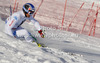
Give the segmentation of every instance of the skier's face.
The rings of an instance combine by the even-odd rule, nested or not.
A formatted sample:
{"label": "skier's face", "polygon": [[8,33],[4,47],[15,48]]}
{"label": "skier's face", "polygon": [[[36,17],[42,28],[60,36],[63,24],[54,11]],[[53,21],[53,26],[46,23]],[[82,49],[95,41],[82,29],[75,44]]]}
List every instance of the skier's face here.
{"label": "skier's face", "polygon": [[27,13],[26,16],[29,17],[31,16]]}
{"label": "skier's face", "polygon": [[25,15],[28,17],[30,17],[32,15],[34,15],[32,14],[36,11],[30,11]]}

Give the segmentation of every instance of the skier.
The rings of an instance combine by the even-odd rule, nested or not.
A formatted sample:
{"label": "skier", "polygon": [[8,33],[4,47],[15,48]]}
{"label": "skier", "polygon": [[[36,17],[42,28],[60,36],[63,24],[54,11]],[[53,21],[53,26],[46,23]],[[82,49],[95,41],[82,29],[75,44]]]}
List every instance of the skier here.
{"label": "skier", "polygon": [[44,37],[44,35],[39,23],[38,22],[38,21],[34,19],[32,15],[33,15],[35,11],[35,7],[30,3],[27,3],[23,5],[22,11],[17,12],[13,14],[9,17],[6,19],[5,24],[5,33],[16,38],[20,38],[21,37],[26,38],[24,39],[28,42],[33,42],[33,39],[30,32],[29,32],[25,29],[20,26],[27,20],[31,21],[34,25],[36,29],[37,29],[39,34],[40,34],[43,39]]}

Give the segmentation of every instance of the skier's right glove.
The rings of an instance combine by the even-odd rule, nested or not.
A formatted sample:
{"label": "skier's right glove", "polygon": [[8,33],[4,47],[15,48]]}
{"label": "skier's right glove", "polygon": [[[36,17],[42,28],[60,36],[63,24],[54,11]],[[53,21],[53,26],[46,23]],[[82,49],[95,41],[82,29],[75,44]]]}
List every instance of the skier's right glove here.
{"label": "skier's right glove", "polygon": [[43,39],[45,37],[43,31],[42,30],[38,31],[38,32]]}

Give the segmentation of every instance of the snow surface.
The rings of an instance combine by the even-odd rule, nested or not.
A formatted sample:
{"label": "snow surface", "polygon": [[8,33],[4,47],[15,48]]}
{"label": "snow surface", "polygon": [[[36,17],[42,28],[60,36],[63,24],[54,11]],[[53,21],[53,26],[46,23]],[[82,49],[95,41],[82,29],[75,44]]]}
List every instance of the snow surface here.
{"label": "snow surface", "polygon": [[30,31],[39,41],[40,42],[45,44],[49,47],[45,48],[41,48],[37,47],[38,46],[34,43],[28,43],[23,40],[24,41],[10,37],[3,32],[2,30],[4,29],[3,27],[4,25],[4,21],[0,20],[1,25],[0,26],[0,63],[98,63],[100,62],[99,57],[100,59],[100,43],[98,38],[90,37],[82,35],[76,34],[70,32],[60,31],[62,30],[57,30],[50,28],[44,27],[42,28],[46,30],[46,38],[42,39],[36,31],[35,28],[30,28],[33,26],[30,22],[29,25],[26,21],[23,25],[23,27]]}
{"label": "snow surface", "polygon": [[[9,6],[8,1],[10,4],[14,4],[11,1],[15,2],[13,1],[15,0],[6,0],[6,2],[3,1],[5,0],[0,0],[0,15],[1,19],[0,20],[0,63],[100,63],[100,40],[99,38],[91,37],[85,35],[77,34],[60,30],[54,29],[47,27],[43,27],[45,26],[41,27],[45,30],[46,36],[44,39],[41,38],[35,29],[36,28],[31,28],[35,25],[32,25],[32,23],[27,24],[29,23],[25,22],[23,25],[23,27],[30,31],[32,34],[33,35],[37,38],[39,42],[43,43],[49,47],[45,48],[40,48],[34,43],[28,43],[23,40],[21,40],[10,37],[3,32],[4,26],[4,20],[6,19],[9,14]],[[59,18],[62,18],[63,6],[65,0],[52,0],[47,1],[45,0],[45,1],[39,12],[38,12],[36,17],[35,17],[39,22],[43,24],[44,23],[50,26],[55,24],[56,25],[60,24],[61,19],[60,20],[56,19],[54,19],[55,17]],[[69,6],[66,14],[68,15],[66,18],[67,21],[69,19],[67,17],[72,17],[83,2],[83,1],[87,2],[84,8],[89,9],[91,7],[91,3],[94,1],[98,3],[99,0],[68,0]],[[33,2],[33,0],[20,0],[24,3],[19,3],[21,7],[26,1],[27,2]],[[85,10],[84,16],[87,16],[88,11],[87,13]],[[56,7],[58,6],[61,9],[57,10]],[[55,3],[52,2],[55,1],[57,1],[55,6]],[[52,3],[53,6],[50,6],[52,5],[47,3]],[[82,17],[80,17],[81,22],[82,21]],[[35,1],[41,3],[37,0],[34,0]],[[36,3],[34,4],[37,4],[36,7],[39,5]],[[59,1],[63,3],[61,3],[57,2]],[[48,5],[48,7],[44,7],[47,5]],[[2,4],[5,4],[3,7]],[[19,7],[20,10],[22,8],[20,7]],[[99,24],[97,24],[98,26],[99,28]],[[55,22],[59,21],[58,22],[58,23]],[[53,9],[48,9],[51,8]],[[42,10],[44,9],[45,11]],[[55,10],[55,9],[56,9],[56,13]],[[76,7],[77,9],[75,9]],[[73,10],[74,8],[74,12]],[[7,16],[5,16],[6,14]],[[6,11],[8,12],[5,12]],[[49,11],[51,12],[48,12]]]}
{"label": "snow surface", "polygon": [[[0,25],[0,63],[89,63],[83,58],[83,55],[77,54],[75,53],[64,52],[64,51],[61,51],[61,49],[58,48],[56,49],[57,44],[58,44],[58,46],[60,46],[60,44],[58,43],[58,40],[55,39],[55,40],[53,40],[54,41],[54,43],[52,43],[50,39],[49,40],[47,38],[44,39],[44,41],[46,41],[44,42],[45,44],[47,44],[48,47],[47,48],[42,48],[43,47],[39,48],[39,47],[37,47],[37,45],[35,43],[28,43],[23,40],[22,42],[21,40],[18,39],[15,39],[16,38],[10,37],[7,35],[2,31],[4,29],[3,27],[4,26],[4,21],[0,20],[1,25]],[[28,27],[26,25],[23,25],[23,26],[26,26],[27,29],[30,29],[30,31],[34,32],[34,31],[32,31],[33,30],[33,28],[30,28],[32,25],[29,25]],[[43,40],[42,39],[39,39],[38,35],[37,35],[37,39],[39,39],[41,43]],[[66,43],[62,43],[62,44],[66,44]],[[56,44],[56,45],[53,45],[53,44]],[[53,46],[50,46],[50,45],[53,45]],[[45,42],[47,42],[47,43],[45,43]],[[49,43],[51,44],[49,45]],[[61,45],[61,46],[63,46],[63,45]],[[27,23],[24,23],[27,24]],[[55,48],[52,48],[55,47]],[[31,26],[29,27],[29,26]],[[36,31],[35,31],[36,32]],[[66,47],[66,46],[65,46]],[[61,48],[62,48],[62,47]],[[65,51],[66,51],[66,50]]]}

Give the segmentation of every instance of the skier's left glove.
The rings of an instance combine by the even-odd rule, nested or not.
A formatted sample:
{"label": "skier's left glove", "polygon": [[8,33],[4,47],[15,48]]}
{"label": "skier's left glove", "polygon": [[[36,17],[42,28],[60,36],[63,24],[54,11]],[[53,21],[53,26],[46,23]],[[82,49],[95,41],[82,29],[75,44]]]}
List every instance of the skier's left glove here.
{"label": "skier's left glove", "polygon": [[38,31],[38,32],[43,39],[45,37],[43,31],[42,30]]}

